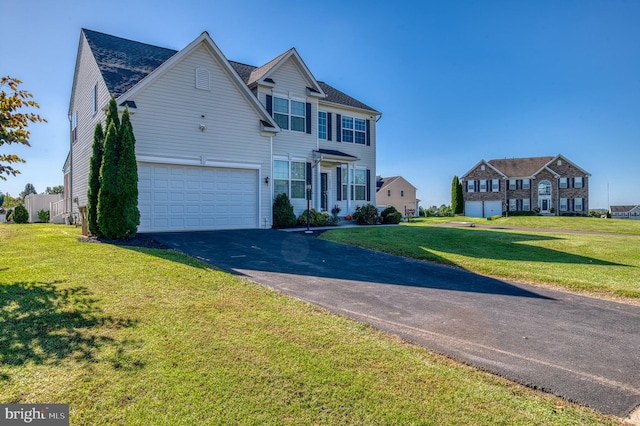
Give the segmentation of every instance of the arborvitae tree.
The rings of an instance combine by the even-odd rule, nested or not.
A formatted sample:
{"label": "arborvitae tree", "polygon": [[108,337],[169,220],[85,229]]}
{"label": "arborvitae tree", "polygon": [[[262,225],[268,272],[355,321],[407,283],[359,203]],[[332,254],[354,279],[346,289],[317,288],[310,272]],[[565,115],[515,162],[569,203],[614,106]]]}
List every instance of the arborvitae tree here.
{"label": "arborvitae tree", "polygon": [[122,226],[122,232],[119,238],[131,238],[135,236],[140,222],[140,214],[138,208],[138,179],[137,164],[135,154],[135,139],[132,126],[129,115],[128,108],[125,108],[120,126],[119,138],[120,140],[120,153],[118,165],[118,173],[117,178],[119,195],[122,211],[121,220],[123,221]]}
{"label": "arborvitae tree", "polygon": [[110,124],[113,122],[115,126],[116,131],[119,131],[120,126],[120,122],[118,113],[117,104],[113,96],[110,100],[107,111],[105,128],[108,130]]}
{"label": "arborvitae tree", "polygon": [[464,210],[464,204],[462,186],[457,176],[454,176],[452,183],[452,194],[451,209],[453,214],[462,214]]}
{"label": "arborvitae tree", "polygon": [[118,181],[117,177],[119,156],[119,148],[118,133],[114,121],[111,121],[108,128],[104,143],[103,161],[100,170],[100,187],[98,197],[98,224],[100,233],[104,236],[111,239],[118,238],[118,221],[121,221],[122,210],[119,200]]}
{"label": "arborvitae tree", "polygon": [[101,123],[97,123],[94,133],[93,149],[90,164],[88,188],[87,215],[88,225],[88,229],[91,235],[98,236],[102,236],[98,223],[98,201],[100,186],[100,171],[102,163],[104,150],[104,133]]}

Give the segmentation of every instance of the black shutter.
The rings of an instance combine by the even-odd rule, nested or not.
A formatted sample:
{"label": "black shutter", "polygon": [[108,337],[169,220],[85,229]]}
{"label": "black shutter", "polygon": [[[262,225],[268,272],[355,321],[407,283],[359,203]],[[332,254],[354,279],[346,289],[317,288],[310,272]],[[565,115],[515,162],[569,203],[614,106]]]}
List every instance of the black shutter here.
{"label": "black shutter", "polygon": [[268,113],[272,116],[273,108],[273,102],[272,95],[266,95],[266,108]]}
{"label": "black shutter", "polygon": [[520,188],[518,187],[522,188],[523,184],[522,186],[522,180],[518,179],[516,181],[516,188],[515,188],[516,190]]}
{"label": "black shutter", "polygon": [[341,201],[342,199],[342,195],[341,191],[342,187],[341,182],[342,169],[341,167],[337,167],[336,171],[337,189],[337,198],[336,196],[337,201]]}
{"label": "black shutter", "polygon": [[336,140],[337,142],[341,142],[341,114],[336,114],[336,125],[337,129],[336,134]]}
{"label": "black shutter", "polygon": [[371,142],[370,135],[370,120],[366,120],[366,145],[369,146],[370,146]]}
{"label": "black shutter", "polygon": [[371,171],[372,170],[368,169],[366,171],[366,201],[371,201],[371,194],[370,196],[371,188]]}
{"label": "black shutter", "polygon": [[330,141],[332,140],[332,113],[327,113],[327,140]]}
{"label": "black shutter", "polygon": [[311,105],[310,103],[306,103],[306,132],[307,134],[311,134],[311,110]]}

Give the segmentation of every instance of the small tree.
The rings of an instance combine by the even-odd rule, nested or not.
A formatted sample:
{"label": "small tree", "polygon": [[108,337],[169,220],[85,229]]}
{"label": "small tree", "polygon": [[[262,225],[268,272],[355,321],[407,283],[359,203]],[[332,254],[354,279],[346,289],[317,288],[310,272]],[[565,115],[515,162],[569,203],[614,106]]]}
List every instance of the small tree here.
{"label": "small tree", "polygon": [[92,155],[90,163],[88,189],[87,198],[87,215],[88,229],[91,235],[98,236],[102,236],[98,224],[98,200],[100,188],[100,171],[103,159],[104,147],[104,134],[101,122],[97,123],[94,133],[94,137],[92,151]]}
{"label": "small tree", "polygon": [[281,193],[276,196],[274,201],[273,208],[273,228],[284,228],[293,227],[296,223],[296,218],[293,207],[286,193]]}
{"label": "small tree", "polygon": [[137,232],[137,227],[140,222],[140,214],[138,208],[138,175],[136,158],[135,153],[135,138],[129,114],[128,108],[125,108],[120,126],[119,138],[120,142],[120,150],[117,179],[121,210],[122,213],[121,218],[122,222],[119,234],[119,238],[131,238],[135,236]]}
{"label": "small tree", "polygon": [[464,210],[464,206],[463,193],[462,186],[457,176],[454,176],[452,183],[452,194],[451,209],[453,214],[462,214]]}
{"label": "small tree", "polygon": [[[18,85],[23,83],[19,80],[8,76],[0,78],[0,146],[7,144],[17,143],[30,146],[29,139],[30,133],[27,129],[29,122],[45,122],[47,121],[35,113],[23,113],[17,112],[20,108],[31,107],[39,108],[39,106],[35,101],[31,100],[32,94],[27,91],[18,89]],[[8,164],[14,163],[24,163],[25,161],[17,155],[13,154],[0,154],[0,179],[6,180],[5,174],[15,176],[21,172]],[[4,91],[8,87],[9,93]]]}
{"label": "small tree", "polygon": [[25,186],[24,190],[20,193],[20,197],[23,201],[27,195],[33,194],[37,194],[37,192],[33,184],[29,183],[28,182]]}

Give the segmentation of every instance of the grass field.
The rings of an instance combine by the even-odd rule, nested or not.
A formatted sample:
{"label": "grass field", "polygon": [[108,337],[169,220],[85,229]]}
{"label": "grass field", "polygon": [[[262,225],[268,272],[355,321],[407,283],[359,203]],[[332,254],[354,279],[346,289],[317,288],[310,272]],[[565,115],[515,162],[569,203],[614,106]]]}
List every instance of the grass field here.
{"label": "grass field", "polygon": [[[363,227],[335,229],[322,234],[321,238],[428,261],[459,267],[470,271],[505,279],[528,283],[552,285],[586,293],[618,298],[640,299],[640,221],[553,217],[523,217],[503,218],[491,221],[475,218],[446,218],[420,219],[395,227]],[[450,221],[472,221],[479,224],[500,227],[518,227],[556,229],[558,232],[538,232],[515,230],[438,226]],[[606,234],[579,234],[562,232],[563,229],[602,232]]]}
{"label": "grass field", "polygon": [[178,252],[78,242],[78,228],[52,225],[0,225],[0,325],[0,403],[69,403],[72,425],[341,424],[535,425],[562,425],[620,424],[620,421],[456,363],[360,324],[214,269]]}

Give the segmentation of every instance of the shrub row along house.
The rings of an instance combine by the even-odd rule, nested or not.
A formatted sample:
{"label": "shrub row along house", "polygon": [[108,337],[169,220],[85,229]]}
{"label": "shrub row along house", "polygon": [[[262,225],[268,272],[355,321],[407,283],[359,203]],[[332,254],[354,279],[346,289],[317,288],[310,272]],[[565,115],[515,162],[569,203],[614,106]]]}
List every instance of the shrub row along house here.
{"label": "shrub row along house", "polygon": [[135,133],[139,188],[140,231],[165,231],[272,227],[272,201],[279,193],[287,193],[298,215],[307,207],[307,190],[311,195],[311,208],[328,212],[337,203],[344,215],[354,212],[356,206],[376,202],[376,125],[381,113],[314,77],[296,50],[292,48],[262,66],[252,66],[227,60],[206,31],[179,52],[84,29],[80,37],[69,111],[71,133],[70,152],[64,167],[66,210],[74,213],[86,205],[89,162],[96,123],[105,121],[105,108],[113,96],[121,110],[128,106]]}
{"label": "shrub row along house", "polygon": [[589,181],[590,174],[562,155],[557,156],[501,159],[479,162],[460,179],[463,188],[465,215],[473,217],[486,217],[501,215],[505,212],[534,211],[544,215],[567,215],[571,214],[584,215],[588,214],[589,198]]}

